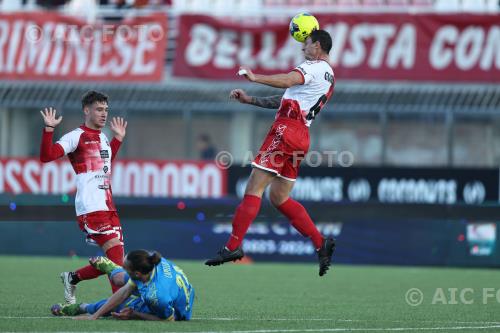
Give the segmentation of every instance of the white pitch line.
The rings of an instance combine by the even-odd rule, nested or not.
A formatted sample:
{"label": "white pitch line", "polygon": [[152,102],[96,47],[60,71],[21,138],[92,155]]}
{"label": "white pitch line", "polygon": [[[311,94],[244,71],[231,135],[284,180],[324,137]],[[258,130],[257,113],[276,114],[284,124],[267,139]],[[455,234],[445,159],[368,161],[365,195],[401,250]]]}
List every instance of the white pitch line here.
{"label": "white pitch line", "polygon": [[43,319],[60,318],[68,318],[66,317],[65,317],[47,316],[0,316],[0,319]]}
{"label": "white pitch line", "polygon": [[[358,322],[373,323],[377,322],[392,323],[406,323],[406,321],[398,320],[376,320],[354,319],[319,318],[249,318],[227,317],[193,317],[192,320],[222,321],[263,321],[261,322],[270,321],[288,321],[292,322],[297,321],[320,321],[343,322]],[[500,322],[494,321],[444,321],[435,320],[431,321],[417,321],[420,323],[426,323],[430,324],[437,323],[444,324],[448,323],[453,324],[486,325],[500,325]],[[0,316],[0,319],[72,319],[71,317],[61,316]]]}
{"label": "white pitch line", "polygon": [[[374,322],[397,323],[405,323],[408,321],[398,320],[377,320],[355,319],[322,318],[249,318],[227,317],[192,317],[193,320],[223,321],[321,321],[344,322]],[[445,321],[434,320],[430,321],[417,321],[420,323],[439,323],[444,324],[448,323],[453,324],[468,324],[491,325],[500,325],[500,321]]]}

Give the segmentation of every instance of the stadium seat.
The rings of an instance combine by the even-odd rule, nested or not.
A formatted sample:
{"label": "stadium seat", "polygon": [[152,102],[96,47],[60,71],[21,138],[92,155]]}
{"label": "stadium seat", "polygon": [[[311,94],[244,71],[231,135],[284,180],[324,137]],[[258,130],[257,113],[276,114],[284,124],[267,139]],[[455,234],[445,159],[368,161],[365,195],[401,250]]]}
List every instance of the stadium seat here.
{"label": "stadium seat", "polygon": [[385,5],[385,1],[383,0],[364,0],[363,3],[364,6],[380,6]]}
{"label": "stadium seat", "polygon": [[464,11],[485,11],[487,8],[487,4],[485,0],[462,0],[462,8],[460,8]]}
{"label": "stadium seat", "polygon": [[460,0],[436,0],[434,8],[439,11],[459,11],[461,7],[461,5]]}
{"label": "stadium seat", "polygon": [[410,0],[387,0],[387,5],[390,6],[394,7],[407,6],[410,4],[409,1]]}
{"label": "stadium seat", "polygon": [[23,4],[21,0],[13,0],[9,1],[0,1],[0,12],[9,12],[18,11],[22,9]]}
{"label": "stadium seat", "polygon": [[96,22],[97,18],[97,14],[98,6],[96,0],[73,0],[67,3],[66,9],[66,13],[70,15],[77,16],[85,19],[89,23]]}
{"label": "stadium seat", "polygon": [[418,7],[427,7],[432,8],[434,5],[434,1],[432,0],[413,0],[412,3],[413,6]]}
{"label": "stadium seat", "polygon": [[337,3],[333,0],[313,0],[313,5],[316,6],[329,6],[334,5]]}
{"label": "stadium seat", "polygon": [[338,0],[337,3],[340,6],[359,6],[361,5],[361,1],[359,0]]}

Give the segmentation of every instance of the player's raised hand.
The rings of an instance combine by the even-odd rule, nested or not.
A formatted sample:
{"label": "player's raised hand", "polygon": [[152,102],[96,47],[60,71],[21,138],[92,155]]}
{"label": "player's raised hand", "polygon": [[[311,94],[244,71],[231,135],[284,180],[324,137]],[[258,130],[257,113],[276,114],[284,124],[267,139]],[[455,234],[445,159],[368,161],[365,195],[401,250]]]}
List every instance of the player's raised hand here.
{"label": "player's raised hand", "polygon": [[112,312],[111,314],[115,319],[126,320],[132,319],[133,315],[133,309],[127,307],[127,308],[122,309],[120,312]]}
{"label": "player's raised hand", "polygon": [[126,134],[127,121],[126,121],[121,117],[113,117],[110,126],[111,129],[114,134],[114,136],[117,140],[122,141]]}
{"label": "player's raised hand", "polygon": [[254,82],[256,79],[255,75],[248,66],[240,66],[239,68],[238,75],[244,76],[246,79],[252,82]]}
{"label": "player's raised hand", "polygon": [[232,99],[238,100],[241,103],[250,103],[252,99],[252,97],[248,96],[244,90],[240,89],[235,89],[231,91],[229,97]]}
{"label": "player's raised hand", "polygon": [[48,127],[54,128],[61,123],[62,119],[62,115],[56,118],[56,113],[57,113],[56,109],[51,107],[48,107],[43,110],[40,111],[41,114],[43,118],[45,125]]}

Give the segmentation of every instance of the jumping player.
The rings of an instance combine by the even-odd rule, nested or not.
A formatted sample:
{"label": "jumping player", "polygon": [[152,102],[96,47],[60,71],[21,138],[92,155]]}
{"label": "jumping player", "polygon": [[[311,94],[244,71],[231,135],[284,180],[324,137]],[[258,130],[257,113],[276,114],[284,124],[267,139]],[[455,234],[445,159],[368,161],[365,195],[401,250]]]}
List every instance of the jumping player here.
{"label": "jumping player", "polygon": [[[115,136],[110,143],[101,130],[105,127],[108,115],[108,95],[95,91],[89,91],[82,98],[82,108],[85,118],[84,124],[63,136],[54,144],[52,140],[55,127],[61,123],[62,116],[56,117],[56,110],[50,107],[40,111],[45,124],[41,143],[40,158],[41,162],[51,162],[67,154],[76,175],[76,186],[77,190],[75,204],[77,219],[80,229],[87,234],[87,241],[98,245],[110,260],[119,265],[123,264],[124,249],[121,225],[112,199],[111,180],[111,163],[116,156],[126,133],[127,122],[119,117],[114,117],[111,122],[111,129]],[[75,289],[78,282],[95,278],[103,274],[89,264],[73,272],[61,272],[61,278],[64,285],[64,296],[67,303],[76,304]],[[119,289],[111,283],[113,292]]]}
{"label": "jumping player", "polygon": [[265,108],[278,109],[275,121],[261,147],[258,155],[252,163],[253,169],[250,175],[243,200],[237,208],[233,219],[231,236],[226,244],[215,257],[206,261],[206,265],[213,266],[240,259],[244,256],[241,245],[248,228],[259,212],[262,196],[266,187],[270,185],[270,201],[291,223],[303,236],[310,238],[317,252],[319,261],[319,275],[323,276],[329,268],[335,245],[334,238],[323,238],[303,206],[289,196],[298,174],[299,165],[309,148],[309,126],[332,95],[334,87],[334,74],[329,62],[329,55],[332,45],[331,35],[323,30],[314,30],[306,40],[303,49],[306,61],[287,74],[267,75],[254,74],[248,67],[240,67],[240,75],[244,75],[247,80],[278,88],[286,88],[284,95],[260,98],[249,96],[241,89],[232,90],[229,96],[243,103],[251,104]]}

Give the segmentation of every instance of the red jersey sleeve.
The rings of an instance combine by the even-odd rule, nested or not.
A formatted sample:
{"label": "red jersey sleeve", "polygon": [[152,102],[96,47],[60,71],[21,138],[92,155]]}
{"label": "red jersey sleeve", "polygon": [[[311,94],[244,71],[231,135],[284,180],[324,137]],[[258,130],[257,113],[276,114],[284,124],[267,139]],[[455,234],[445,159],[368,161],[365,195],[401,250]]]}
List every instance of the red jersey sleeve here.
{"label": "red jersey sleeve", "polygon": [[54,132],[47,132],[44,128],[43,132],[40,151],[40,161],[46,163],[44,162],[49,162],[57,159],[65,155],[63,147],[60,144],[52,142]]}
{"label": "red jersey sleeve", "polygon": [[114,160],[118,152],[122,142],[115,138],[113,138],[110,143],[110,145],[112,153],[112,161]]}

